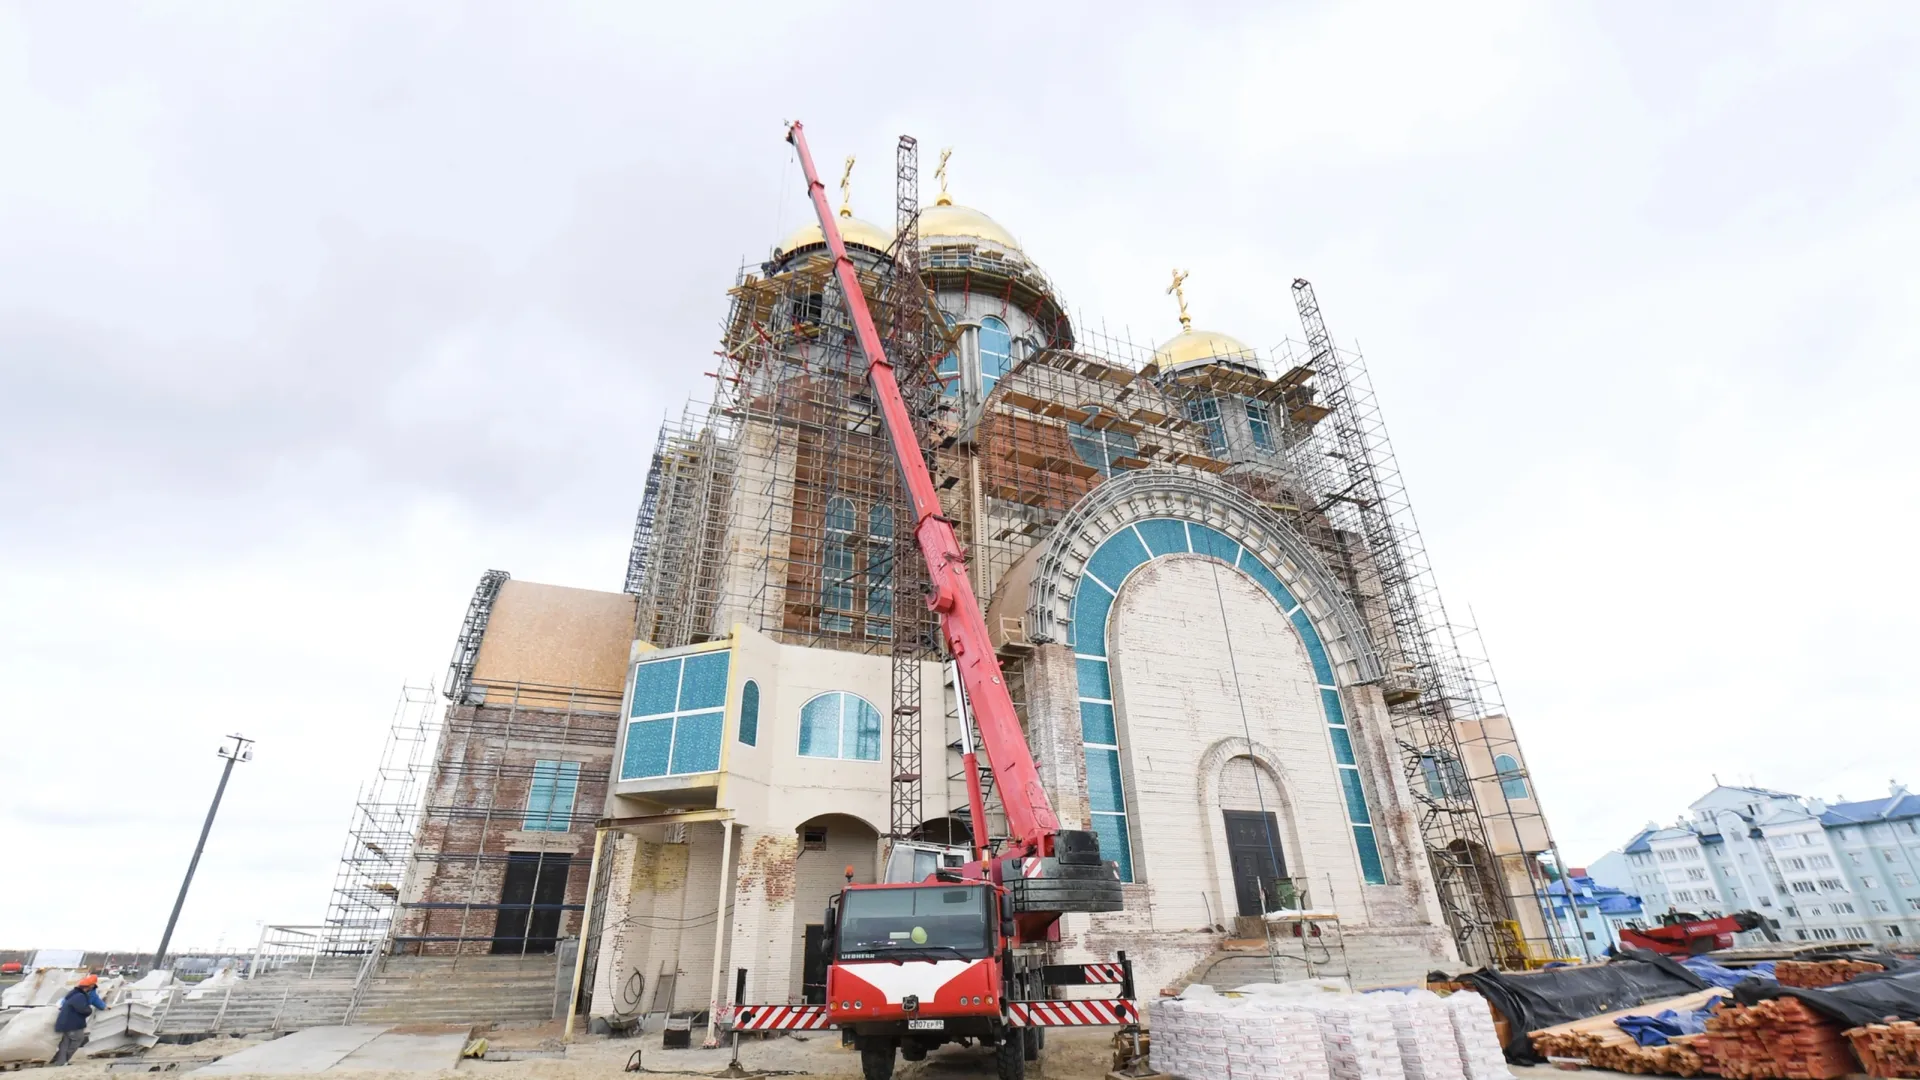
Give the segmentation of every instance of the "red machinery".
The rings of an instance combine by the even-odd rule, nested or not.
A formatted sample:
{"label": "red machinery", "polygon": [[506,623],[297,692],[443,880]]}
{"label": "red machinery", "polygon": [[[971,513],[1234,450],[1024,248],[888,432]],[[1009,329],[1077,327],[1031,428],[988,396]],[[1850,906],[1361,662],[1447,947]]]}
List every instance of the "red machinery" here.
{"label": "red machinery", "polygon": [[1672,956],[1690,956],[1733,947],[1734,933],[1760,929],[1769,940],[1778,940],[1771,921],[1757,912],[1743,911],[1707,920],[1688,913],[1670,913],[1660,918],[1660,925],[1645,929],[1623,927],[1618,933],[1623,946],[1649,950]]}
{"label": "red machinery", "polygon": [[[987,831],[972,754],[966,754],[974,860],[918,882],[847,886],[826,912],[829,961],[824,1005],[740,1007],[734,1015],[734,1030],[839,1027],[844,1041],[859,1048],[866,1080],[889,1080],[897,1052],[915,1061],[946,1041],[975,1040],[994,1047],[1000,1080],[1020,1080],[1040,1047],[1040,1027],[1137,1024],[1130,964],[1126,961],[1084,965],[1045,965],[1015,950],[1057,939],[1061,913],[1121,910],[1122,892],[1115,863],[1102,860],[1095,833],[1062,828],[1038,779],[951,521],[945,517],[904,402],[799,123],[789,128],[870,380],[911,504],[913,531],[932,580],[929,606],[935,611],[1005,808],[1011,839],[998,853],[985,851]],[[1043,1000],[1049,986],[1119,984],[1118,999]]]}

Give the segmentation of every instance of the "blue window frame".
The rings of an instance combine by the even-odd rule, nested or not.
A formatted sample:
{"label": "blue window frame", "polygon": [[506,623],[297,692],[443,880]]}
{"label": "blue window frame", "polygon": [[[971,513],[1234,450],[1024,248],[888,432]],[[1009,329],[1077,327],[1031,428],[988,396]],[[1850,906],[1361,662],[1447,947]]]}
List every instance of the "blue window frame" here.
{"label": "blue window frame", "polygon": [[1188,401],[1186,405],[1187,419],[1202,425],[1205,430],[1210,450],[1215,453],[1223,452],[1227,445],[1224,429],[1220,417],[1218,402],[1211,398],[1200,398]]}
{"label": "blue window frame", "polygon": [[1271,413],[1266,406],[1251,400],[1245,400],[1244,406],[1253,442],[1259,449],[1269,451],[1274,449],[1272,430]]}
{"label": "blue window frame", "polygon": [[890,639],[893,632],[893,601],[894,511],[886,504],[875,504],[869,512],[868,539],[865,579],[866,634],[870,638]]}
{"label": "blue window frame", "polygon": [[[1386,878],[1349,729],[1327,650],[1304,608],[1275,572],[1237,541],[1207,525],[1170,518],[1152,518],[1121,527],[1101,543],[1087,563],[1074,599],[1071,629],[1076,662],[1090,812],[1103,856],[1119,863],[1122,880],[1132,881],[1129,814],[1122,781],[1121,760],[1106,642],[1111,605],[1128,574],[1151,559],[1178,553],[1206,554],[1241,569],[1267,592],[1301,638],[1312,664],[1329,733],[1329,746],[1363,879],[1370,884],[1383,884]],[[1213,425],[1218,426],[1217,406],[1208,400]]]}
{"label": "blue window frame", "polygon": [[1503,794],[1510,799],[1522,799],[1530,797],[1528,786],[1516,758],[1503,754],[1495,757],[1494,761],[1496,773],[1501,783]]}
{"label": "blue window frame", "polygon": [[855,558],[852,540],[858,517],[853,500],[837,496],[828,500],[824,519],[825,533],[822,566],[820,623],[823,629],[840,632],[850,631],[853,626]]}
{"label": "blue window frame", "polygon": [[572,815],[577,791],[580,763],[576,761],[535,760],[522,829],[529,831],[568,832],[572,825]]}
{"label": "blue window frame", "polygon": [[[936,369],[940,379],[940,393],[944,396],[952,397],[958,395],[961,383],[960,376],[960,363],[957,350],[952,350],[943,355],[938,362]],[[953,316],[943,312],[942,316],[947,326],[951,328],[954,322]]]}
{"label": "blue window frame", "polygon": [[881,718],[877,709],[863,698],[847,692],[828,692],[810,699],[801,710],[799,751],[800,756],[876,762],[880,760]]}
{"label": "blue window frame", "polygon": [[978,338],[981,371],[982,397],[990,394],[995,384],[1011,368],[1011,355],[1012,339],[1006,323],[997,317],[987,316],[981,320]]}
{"label": "blue window frame", "polygon": [[756,681],[749,679],[743,686],[737,735],[738,741],[747,746],[757,746],[757,731],[760,700],[760,690]]}
{"label": "blue window frame", "polygon": [[624,780],[707,772],[718,770],[724,723],[724,710],[731,654],[729,650],[717,650],[635,664],[630,711],[620,776]]}

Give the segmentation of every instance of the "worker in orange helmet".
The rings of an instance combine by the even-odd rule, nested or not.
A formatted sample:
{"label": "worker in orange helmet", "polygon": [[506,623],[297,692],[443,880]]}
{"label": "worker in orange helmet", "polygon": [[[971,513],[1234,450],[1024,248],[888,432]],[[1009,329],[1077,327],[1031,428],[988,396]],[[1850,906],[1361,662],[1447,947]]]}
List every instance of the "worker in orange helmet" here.
{"label": "worker in orange helmet", "polygon": [[97,991],[98,977],[90,973],[83,976],[64,998],[55,1021],[55,1030],[59,1035],[58,1049],[50,1064],[58,1066],[69,1064],[72,1055],[87,1042],[86,1027],[91,1013],[97,1010],[105,1011],[106,1006]]}

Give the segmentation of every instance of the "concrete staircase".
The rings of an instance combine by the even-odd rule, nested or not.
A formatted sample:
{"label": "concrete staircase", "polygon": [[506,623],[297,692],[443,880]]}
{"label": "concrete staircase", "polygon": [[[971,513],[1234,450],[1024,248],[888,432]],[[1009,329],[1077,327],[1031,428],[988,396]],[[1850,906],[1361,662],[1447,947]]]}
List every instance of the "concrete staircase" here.
{"label": "concrete staircase", "polygon": [[354,988],[364,960],[357,957],[326,958],[264,973],[190,1001],[182,992],[169,1004],[155,1009],[162,1037],[288,1031],[339,1024],[540,1024],[554,1018],[558,965],[555,955],[530,956],[390,957],[377,967],[354,1007]]}
{"label": "concrete staircase", "polygon": [[245,1033],[292,1030],[343,1023],[363,961],[360,957],[334,957],[295,964],[234,983],[229,989],[216,989],[193,1001],[183,991],[155,1009],[159,1032],[162,1036],[219,1033]]}
{"label": "concrete staircase", "polygon": [[353,1017],[355,1023],[450,1023],[540,1024],[552,1020],[555,1010],[557,963],[554,955],[525,956],[391,957],[370,982]]}

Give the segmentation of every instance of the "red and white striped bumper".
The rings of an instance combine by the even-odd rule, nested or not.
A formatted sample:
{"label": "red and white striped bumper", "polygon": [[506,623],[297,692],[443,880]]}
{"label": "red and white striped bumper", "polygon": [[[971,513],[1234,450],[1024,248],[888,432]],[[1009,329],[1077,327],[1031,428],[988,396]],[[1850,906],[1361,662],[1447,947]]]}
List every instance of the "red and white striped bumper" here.
{"label": "red and white striped bumper", "polygon": [[1095,963],[1082,965],[1084,983],[1088,985],[1121,984],[1124,980],[1123,965],[1116,963]]}
{"label": "red and white striped bumper", "polygon": [[761,1005],[734,1007],[730,1029],[744,1031],[800,1030],[820,1030],[829,1027],[828,1012],[826,1005]]}
{"label": "red and white striped bumper", "polygon": [[1085,999],[1080,1000],[1022,1001],[1008,1002],[1008,1019],[1011,1026],[1026,1027],[1131,1025],[1138,1023],[1138,1009],[1135,1003],[1126,999]]}

